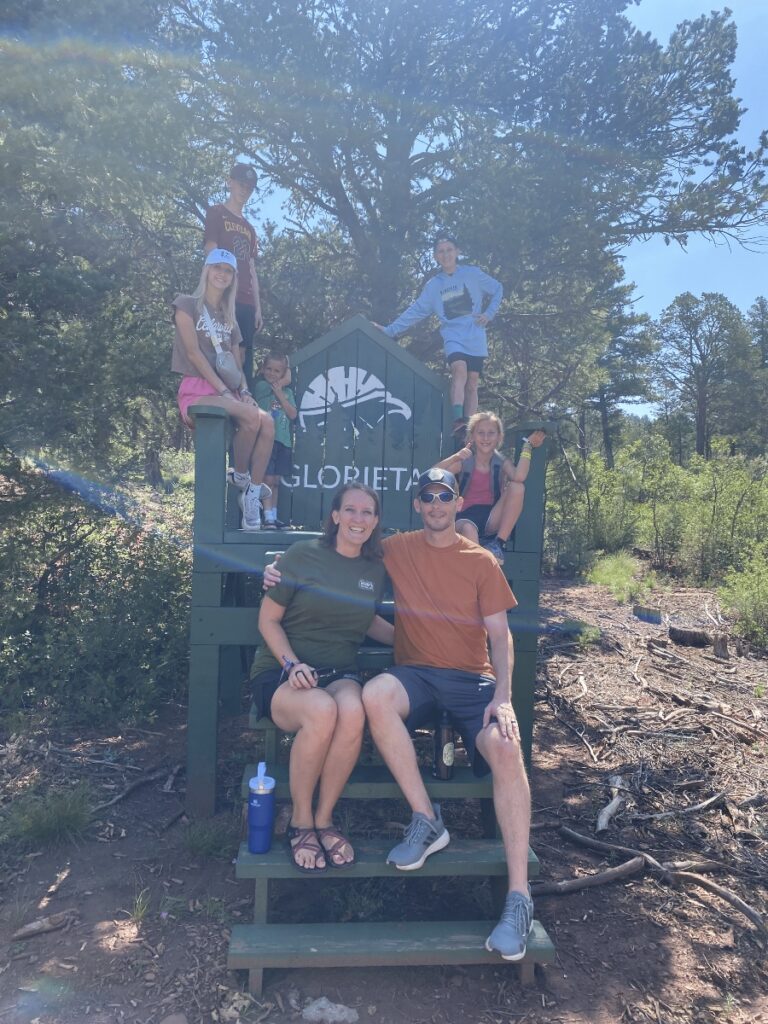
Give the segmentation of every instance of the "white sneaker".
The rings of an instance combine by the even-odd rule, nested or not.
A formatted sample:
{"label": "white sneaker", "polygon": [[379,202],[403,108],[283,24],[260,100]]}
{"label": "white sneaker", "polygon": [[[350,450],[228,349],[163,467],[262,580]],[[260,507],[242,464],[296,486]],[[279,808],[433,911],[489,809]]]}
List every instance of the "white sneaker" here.
{"label": "white sneaker", "polygon": [[264,484],[258,485],[251,484],[246,490],[242,491],[238,497],[238,503],[242,511],[241,530],[248,532],[255,532],[260,530],[262,526],[262,498],[271,496],[271,489]]}

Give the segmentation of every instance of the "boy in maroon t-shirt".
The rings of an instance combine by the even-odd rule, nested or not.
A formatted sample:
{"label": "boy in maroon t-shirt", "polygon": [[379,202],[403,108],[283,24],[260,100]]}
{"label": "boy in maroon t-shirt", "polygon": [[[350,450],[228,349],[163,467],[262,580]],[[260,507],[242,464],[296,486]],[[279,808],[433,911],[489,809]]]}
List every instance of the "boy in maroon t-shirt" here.
{"label": "boy in maroon t-shirt", "polygon": [[210,206],[206,214],[204,233],[204,246],[206,254],[215,248],[227,249],[236,256],[238,267],[238,288],[236,298],[236,317],[243,341],[243,369],[250,389],[253,378],[253,346],[254,334],[261,330],[263,324],[261,312],[258,280],[255,267],[257,240],[253,227],[243,216],[243,209],[252,194],[257,182],[256,172],[251,165],[236,163],[231,169],[228,181],[229,197],[225,203]]}

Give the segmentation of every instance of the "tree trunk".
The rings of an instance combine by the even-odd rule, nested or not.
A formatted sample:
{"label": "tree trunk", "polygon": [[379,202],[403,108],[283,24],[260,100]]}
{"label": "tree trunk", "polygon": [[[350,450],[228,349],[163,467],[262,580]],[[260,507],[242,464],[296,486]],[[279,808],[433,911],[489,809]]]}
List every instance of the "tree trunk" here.
{"label": "tree trunk", "polygon": [[610,470],[614,470],[614,457],[611,432],[609,418],[609,410],[604,388],[600,388],[598,396],[598,401],[603,439],[604,457],[606,468]]}

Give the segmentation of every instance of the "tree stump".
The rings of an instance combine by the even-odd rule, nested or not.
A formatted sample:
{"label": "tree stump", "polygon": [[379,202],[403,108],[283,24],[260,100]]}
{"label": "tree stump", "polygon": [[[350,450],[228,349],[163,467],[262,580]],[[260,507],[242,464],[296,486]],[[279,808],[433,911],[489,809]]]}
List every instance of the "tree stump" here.
{"label": "tree stump", "polygon": [[728,637],[726,633],[720,633],[715,635],[713,641],[714,653],[716,657],[725,660],[729,660]]}

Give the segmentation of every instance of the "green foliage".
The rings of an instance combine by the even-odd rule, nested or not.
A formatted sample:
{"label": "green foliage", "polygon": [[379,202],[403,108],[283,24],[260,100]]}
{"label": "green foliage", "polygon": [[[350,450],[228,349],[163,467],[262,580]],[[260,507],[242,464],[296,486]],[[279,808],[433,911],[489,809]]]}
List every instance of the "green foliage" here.
{"label": "green foliage", "polygon": [[44,796],[36,794],[24,794],[12,803],[0,831],[8,839],[17,840],[28,846],[49,846],[72,839],[84,831],[90,822],[91,814],[90,810],[91,794],[87,786],[79,785],[69,790],[52,792]]}
{"label": "green foliage", "polygon": [[653,432],[619,450],[614,470],[608,469],[597,454],[567,465],[562,461],[551,464],[549,473],[547,530],[545,540],[547,556],[557,568],[580,572],[587,568],[594,552],[614,553],[636,547],[648,551],[657,566],[697,581],[721,580],[728,569],[741,567],[762,540],[768,513],[768,467],[764,460],[730,454],[730,445],[714,441],[710,460],[694,456],[688,469],[674,464],[663,436]]}
{"label": "green foliage", "polygon": [[762,544],[746,561],[742,569],[732,569],[726,573],[724,586],[719,590],[724,606],[735,619],[736,628],[748,639],[762,646],[768,646],[768,548]]}
{"label": "green foliage", "polygon": [[614,554],[599,557],[587,575],[590,582],[608,587],[619,604],[645,599],[653,587],[654,580],[643,576],[641,563],[627,551],[620,551]]}
{"label": "green foliage", "polygon": [[[39,474],[21,471],[15,475],[15,500],[0,507],[0,569],[10,598],[0,607],[0,672],[5,682],[0,694],[0,713],[17,722],[31,714],[95,724],[144,717],[181,690],[186,673],[189,591],[187,538],[162,535],[139,506],[123,505],[123,512],[140,519],[142,526],[92,507],[54,486]],[[110,489],[90,492],[92,500],[111,501],[119,508],[117,497]]]}

